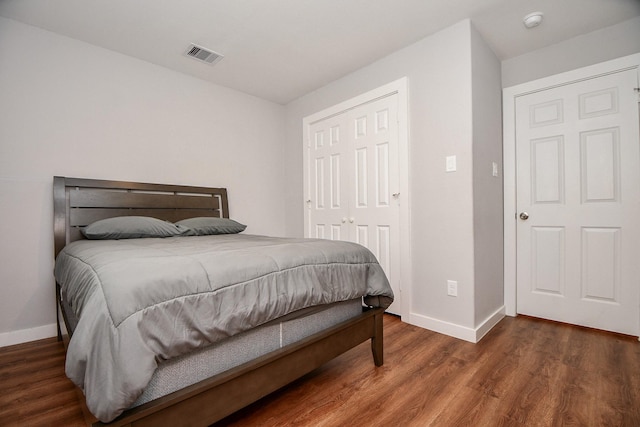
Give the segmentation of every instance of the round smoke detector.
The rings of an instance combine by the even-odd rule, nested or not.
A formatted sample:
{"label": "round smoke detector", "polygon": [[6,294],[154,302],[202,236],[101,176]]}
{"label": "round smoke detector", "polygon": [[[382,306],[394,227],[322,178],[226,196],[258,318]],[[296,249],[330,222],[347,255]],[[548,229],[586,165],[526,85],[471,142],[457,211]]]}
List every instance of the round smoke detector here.
{"label": "round smoke detector", "polygon": [[525,27],[530,28],[536,27],[536,26],[540,25],[543,19],[543,13],[541,12],[534,12],[527,15],[523,18],[523,22],[525,26]]}

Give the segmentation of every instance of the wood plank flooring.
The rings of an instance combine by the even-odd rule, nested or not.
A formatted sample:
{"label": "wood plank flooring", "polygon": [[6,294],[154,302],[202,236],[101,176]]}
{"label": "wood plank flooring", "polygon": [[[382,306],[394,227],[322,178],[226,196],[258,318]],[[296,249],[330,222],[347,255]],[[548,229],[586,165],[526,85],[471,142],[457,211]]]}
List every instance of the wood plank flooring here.
{"label": "wood plank flooring", "polygon": [[[395,316],[385,315],[385,365],[377,369],[373,364],[369,343],[364,343],[290,385],[217,423],[215,427],[248,426],[612,426],[640,427],[640,343],[636,338],[526,317],[505,318],[478,344],[472,344],[403,323]],[[53,339],[0,349],[0,426],[83,426],[82,414],[74,388],[64,375],[64,348]]]}

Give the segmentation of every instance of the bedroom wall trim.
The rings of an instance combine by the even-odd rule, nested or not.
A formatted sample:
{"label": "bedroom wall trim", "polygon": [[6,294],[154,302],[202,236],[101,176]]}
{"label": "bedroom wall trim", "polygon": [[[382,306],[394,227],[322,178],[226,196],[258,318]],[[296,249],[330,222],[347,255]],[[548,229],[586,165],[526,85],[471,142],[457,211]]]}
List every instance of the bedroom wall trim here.
{"label": "bedroom wall trim", "polygon": [[47,338],[55,337],[57,329],[56,323],[49,324],[37,327],[2,333],[0,333],[0,347],[4,347]]}
{"label": "bedroom wall trim", "polygon": [[517,274],[516,267],[517,263],[516,250],[517,237],[516,233],[517,215],[515,128],[515,103],[517,97],[544,90],[628,69],[640,67],[640,53],[639,53],[608,61],[524,83],[503,89],[503,162],[504,208],[504,305],[507,316],[517,316],[517,310],[516,280]]}
{"label": "bedroom wall trim", "polygon": [[488,317],[475,328],[471,328],[444,321],[434,318],[414,313],[410,313],[408,323],[463,340],[473,343],[479,342],[501,319],[505,317],[505,307],[502,306]]}
{"label": "bedroom wall trim", "polygon": [[485,335],[505,317],[505,309],[504,305],[501,307],[488,317],[478,326],[474,329],[475,333],[475,343],[479,342]]}

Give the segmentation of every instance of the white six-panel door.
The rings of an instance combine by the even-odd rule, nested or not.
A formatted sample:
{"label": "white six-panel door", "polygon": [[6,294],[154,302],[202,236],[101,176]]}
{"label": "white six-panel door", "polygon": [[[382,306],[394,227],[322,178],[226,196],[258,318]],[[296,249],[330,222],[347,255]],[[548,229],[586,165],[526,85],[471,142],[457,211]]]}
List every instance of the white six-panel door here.
{"label": "white six-panel door", "polygon": [[347,224],[350,215],[349,204],[349,195],[352,184],[347,171],[351,153],[347,129],[347,114],[342,114],[311,124],[307,149],[307,157],[309,181],[308,200],[307,237],[335,240],[349,240],[349,230]]}
{"label": "white six-panel door", "polygon": [[632,69],[581,81],[521,96],[516,99],[517,239],[517,312],[570,323],[630,334],[638,334],[640,317],[640,163],[638,120],[637,71]]}
{"label": "white six-panel door", "polygon": [[[390,280],[394,293],[400,295],[397,285],[399,273],[399,180],[397,95],[390,95],[310,124],[307,145],[308,191],[308,212],[306,228],[307,237],[351,241],[361,244],[373,252]],[[392,305],[387,311],[399,313],[399,309]]]}

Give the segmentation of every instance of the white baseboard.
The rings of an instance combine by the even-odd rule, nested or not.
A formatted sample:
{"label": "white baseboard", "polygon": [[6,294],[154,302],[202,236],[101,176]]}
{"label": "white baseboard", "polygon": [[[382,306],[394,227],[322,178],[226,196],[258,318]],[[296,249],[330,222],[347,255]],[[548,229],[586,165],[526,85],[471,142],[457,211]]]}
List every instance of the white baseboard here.
{"label": "white baseboard", "polygon": [[470,342],[475,343],[479,342],[505,315],[505,307],[501,306],[498,310],[491,315],[475,328],[470,328],[456,324],[414,313],[410,313],[408,323],[450,336]]}
{"label": "white baseboard", "polygon": [[57,328],[55,323],[47,325],[15,331],[0,333],[0,347],[9,346],[28,342],[57,336]]}
{"label": "white baseboard", "polygon": [[480,341],[497,323],[505,317],[505,306],[502,306],[487,318],[475,329],[476,333],[476,343]]}

